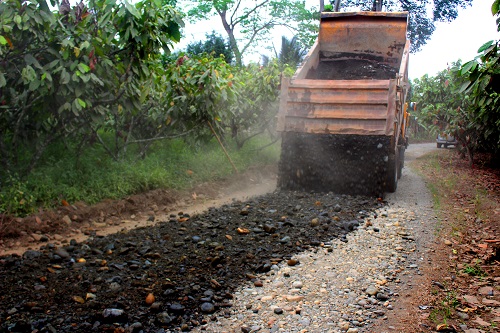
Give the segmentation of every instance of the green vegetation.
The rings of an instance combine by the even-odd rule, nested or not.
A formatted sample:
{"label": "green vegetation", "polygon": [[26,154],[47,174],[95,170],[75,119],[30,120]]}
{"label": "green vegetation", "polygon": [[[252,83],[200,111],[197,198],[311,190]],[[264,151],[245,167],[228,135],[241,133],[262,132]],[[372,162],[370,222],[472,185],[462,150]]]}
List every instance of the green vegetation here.
{"label": "green vegetation", "polygon": [[[418,105],[416,115],[419,125],[434,134],[441,133],[454,135],[461,145],[461,153],[473,164],[475,152],[486,152],[491,154],[493,165],[500,160],[500,57],[500,41],[488,41],[478,51],[479,55],[474,59],[463,64],[459,61],[455,63],[448,69],[442,71],[432,78],[426,75],[412,82],[412,101]],[[499,2],[495,1],[492,8],[492,14],[499,17]],[[497,20],[498,24],[500,30],[500,20]]]}
{"label": "green vegetation", "polygon": [[483,277],[487,276],[486,272],[476,263],[475,265],[470,265],[466,264],[463,270],[463,272],[467,274],[472,276]]}
{"label": "green vegetation", "polygon": [[447,324],[448,320],[453,316],[454,310],[460,303],[457,298],[457,295],[455,291],[448,291],[445,296],[439,303],[431,312],[429,316],[429,319],[436,324]]}
{"label": "green vegetation", "polygon": [[[88,150],[76,160],[74,156],[65,154],[62,146],[52,148],[61,151],[62,154],[50,156],[51,163],[45,163],[21,181],[17,176],[10,177],[0,191],[0,212],[14,212],[21,216],[32,213],[40,206],[50,208],[61,204],[61,199],[71,203],[82,201],[91,204],[107,199],[121,198],[128,195],[158,188],[187,189],[198,183],[219,180],[229,175],[233,172],[230,164],[216,141],[195,144],[178,139],[155,143],[151,153],[143,159],[137,159],[133,151],[120,161],[111,160],[102,147],[96,146],[93,150]],[[275,164],[279,156],[279,145],[275,144],[263,150],[257,150],[268,142],[269,138],[255,138],[238,151],[234,142],[229,142],[230,154],[238,170],[243,172],[250,166]]]}

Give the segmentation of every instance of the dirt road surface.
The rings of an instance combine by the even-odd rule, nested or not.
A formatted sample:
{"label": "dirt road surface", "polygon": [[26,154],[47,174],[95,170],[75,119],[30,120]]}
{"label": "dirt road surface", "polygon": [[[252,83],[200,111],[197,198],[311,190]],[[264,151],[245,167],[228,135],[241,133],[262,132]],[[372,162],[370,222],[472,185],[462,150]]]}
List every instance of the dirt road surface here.
{"label": "dirt road surface", "polygon": [[[187,329],[215,332],[417,332],[420,327],[419,317],[420,293],[432,280],[432,260],[429,245],[433,242],[436,219],[432,206],[432,198],[421,178],[408,167],[416,158],[435,149],[433,144],[409,145],[406,157],[406,165],[396,193],[388,194],[386,206],[374,200],[333,195],[297,194],[277,193],[253,200],[248,198],[274,192],[276,184],[276,174],[256,171],[239,176],[238,180],[216,187],[209,184],[196,188],[183,199],[167,206],[119,218],[113,215],[101,222],[89,224],[90,232],[83,227],[67,236],[74,255],[57,249],[65,240],[57,240],[52,234],[45,235],[53,245],[38,249],[46,240],[11,246],[2,254],[22,253],[29,248],[35,249],[24,255],[3,260],[6,270],[19,265],[26,274],[19,276],[4,274],[4,278],[27,279],[26,292],[37,300],[24,304],[18,303],[16,288],[5,294],[6,312],[15,316],[6,318],[8,327],[27,329],[33,318],[30,309],[34,309],[40,325],[64,318],[68,314],[56,312],[57,306],[50,303],[53,296],[50,292],[69,288],[65,282],[74,280],[81,269],[86,269],[94,300],[89,302],[74,295],[60,295],[75,312],[71,324],[78,328],[101,327],[106,320],[108,313],[139,312],[118,318],[126,330],[135,331],[128,319],[136,317],[135,328],[145,326],[147,332],[155,332],[154,327],[176,323]],[[188,284],[170,293],[173,283],[162,293],[155,284],[146,290],[165,300],[156,307],[168,309],[158,314],[144,306],[141,294],[144,283],[130,284],[130,271],[152,270],[149,276],[168,272],[175,282]],[[268,267],[263,270],[257,270],[225,291],[211,280],[206,282],[201,275],[193,284],[183,277],[188,267],[190,272],[201,273],[207,264],[198,260],[198,250],[183,258],[188,266],[175,259],[179,248],[194,247],[205,252],[200,256],[217,260],[207,266],[217,280],[244,276],[250,267]],[[246,257],[233,239],[244,237],[234,232],[234,223],[227,224],[227,214],[234,214],[230,221],[240,221],[254,235],[246,238]],[[196,312],[199,289],[205,292],[201,299],[205,307],[214,304],[221,309],[200,322],[188,321],[188,315],[201,318]],[[265,221],[276,221],[283,213],[293,218],[275,237],[261,231],[276,227],[272,225],[259,225]],[[61,278],[54,280],[50,274],[35,284],[35,294],[29,291],[31,273],[46,274],[46,265]],[[194,232],[202,236],[218,241],[215,250],[193,243],[189,235]],[[155,272],[153,266],[141,266],[144,257],[149,258],[151,251],[166,266]],[[107,271],[84,262],[98,263],[104,252],[109,253]],[[135,288],[140,294],[125,292],[119,302],[109,303],[116,293],[121,294],[120,288]],[[82,293],[88,284],[77,283],[71,286],[73,294]],[[176,222],[196,213],[202,213],[185,224]],[[218,304],[214,302],[204,282],[213,288]],[[139,227],[156,225],[159,220],[158,228],[128,231]],[[44,305],[53,307],[52,315],[43,314]],[[215,229],[206,222],[215,218],[219,225]],[[220,250],[227,252],[228,257],[213,257]],[[173,294],[182,304],[168,303]],[[333,232],[331,241],[325,238],[327,229]],[[293,258],[279,253],[285,250],[294,253]],[[233,260],[242,260],[242,265],[230,266]],[[254,213],[258,215],[249,219],[238,217]],[[186,317],[171,317],[185,310]],[[141,281],[146,277],[135,273],[134,278]],[[63,332],[66,323],[56,321]],[[256,261],[257,266],[243,266],[250,262]],[[224,227],[224,231],[216,232],[218,227]],[[115,243],[122,246],[113,251]],[[228,204],[222,208],[207,208]],[[73,256],[79,260],[74,264]]]}

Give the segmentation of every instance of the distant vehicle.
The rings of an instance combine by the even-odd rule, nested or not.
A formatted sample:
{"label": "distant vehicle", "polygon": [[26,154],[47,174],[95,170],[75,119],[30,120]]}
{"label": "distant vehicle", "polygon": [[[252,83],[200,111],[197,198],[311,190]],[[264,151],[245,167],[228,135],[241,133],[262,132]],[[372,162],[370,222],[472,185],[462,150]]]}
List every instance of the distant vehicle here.
{"label": "distant vehicle", "polygon": [[441,148],[442,147],[446,148],[451,145],[456,147],[458,144],[458,142],[454,136],[442,133],[443,134],[438,134],[436,141],[437,145],[437,148]]}

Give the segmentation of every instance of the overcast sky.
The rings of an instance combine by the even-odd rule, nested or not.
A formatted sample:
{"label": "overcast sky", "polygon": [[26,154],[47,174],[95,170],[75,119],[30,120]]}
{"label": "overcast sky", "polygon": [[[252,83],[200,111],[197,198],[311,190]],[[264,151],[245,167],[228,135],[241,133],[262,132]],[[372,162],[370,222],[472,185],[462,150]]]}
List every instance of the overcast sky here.
{"label": "overcast sky", "polygon": [[[491,5],[494,0],[474,0],[473,5],[464,10],[459,10],[459,17],[451,23],[436,23],[436,30],[426,45],[422,47],[421,51],[410,56],[409,74],[411,79],[418,78],[425,74],[434,75],[438,72],[447,68],[448,64],[460,59],[464,62],[473,59],[477,54],[478,48],[489,40],[500,39],[500,35],[497,31],[495,19],[491,14]],[[218,17],[216,17],[209,21],[200,22],[194,25],[187,23],[185,30],[185,37],[175,49],[181,49],[191,42],[205,39],[205,34],[214,30],[225,38],[226,35]],[[274,35],[273,41],[277,48],[280,48],[282,34],[293,36],[285,30],[277,30]],[[270,51],[262,49],[245,58],[245,62],[260,60],[260,52],[272,56]],[[319,7],[319,0],[306,0],[308,5]]]}

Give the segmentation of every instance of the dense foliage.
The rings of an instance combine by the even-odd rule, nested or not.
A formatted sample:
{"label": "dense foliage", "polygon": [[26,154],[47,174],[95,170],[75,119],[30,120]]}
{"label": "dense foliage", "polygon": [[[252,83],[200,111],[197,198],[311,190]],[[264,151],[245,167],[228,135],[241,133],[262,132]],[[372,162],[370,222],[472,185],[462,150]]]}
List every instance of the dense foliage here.
{"label": "dense foliage", "polygon": [[[99,131],[113,128],[119,137],[122,125],[129,129],[133,118],[148,113],[150,109],[145,101],[154,90],[154,81],[150,75],[156,65],[155,61],[161,50],[168,53],[173,42],[179,40],[182,23],[179,13],[159,0],[139,2],[134,5],[124,2],[98,0],[90,2],[88,8],[81,3],[75,7],[61,6],[58,14],[50,11],[45,1],[23,1],[9,0],[0,3],[0,97],[1,101],[0,126],[0,148],[3,170],[15,169],[24,173],[31,171],[50,144],[58,140],[64,140],[79,147],[90,141],[99,140]],[[112,154],[116,157],[117,151]]]}
{"label": "dense foliage", "polygon": [[213,30],[211,34],[206,34],[206,38],[205,41],[199,41],[190,43],[186,48],[186,53],[188,54],[197,55],[205,53],[208,54],[213,54],[216,58],[223,54],[224,60],[228,63],[232,63],[234,59],[234,55],[228,42],[225,41],[223,37],[215,33]]}
{"label": "dense foliage", "polygon": [[[183,137],[192,144],[202,139],[209,141],[213,135],[212,129],[230,145],[229,138],[225,133],[229,130],[236,142],[235,147],[241,149],[256,135],[267,133],[274,139],[273,122],[278,107],[279,81],[284,69],[274,61],[263,67],[255,65],[236,67],[230,65],[225,55],[203,53],[169,56],[172,45],[180,39],[181,15],[164,0],[146,1],[133,4],[121,1],[98,0],[72,7],[64,1],[57,12],[51,11],[45,1],[27,1],[9,0],[0,2],[0,157],[0,212],[27,213],[38,203],[54,202],[56,196],[82,200],[80,194],[87,193],[90,201],[97,200],[89,192],[81,189],[74,192],[88,178],[88,186],[111,188],[102,192],[123,195],[139,190],[150,189],[149,185],[123,186],[121,181],[104,181],[106,185],[93,183],[100,177],[91,177],[91,173],[104,166],[119,170],[140,158],[147,161],[149,154],[158,156],[158,143],[162,140]],[[46,177],[49,165],[58,170],[58,182],[68,182],[57,194],[50,184],[55,181]],[[42,184],[35,191],[33,183],[34,174]],[[147,184],[169,185],[165,182],[147,180]],[[87,157],[95,155],[97,160]],[[207,44],[215,41],[209,38]]]}
{"label": "dense foliage", "polygon": [[[413,101],[417,102],[421,124],[425,125],[435,132],[444,132],[455,135],[461,144],[464,154],[473,162],[475,152],[479,151],[491,153],[494,159],[498,159],[500,151],[500,56],[499,41],[488,41],[478,50],[479,54],[476,58],[463,64],[456,63],[449,69],[441,72],[434,77],[425,76],[413,82]],[[493,14],[498,16],[499,10],[499,1],[495,1],[492,10]],[[500,20],[496,20],[499,24],[500,31]]]}

